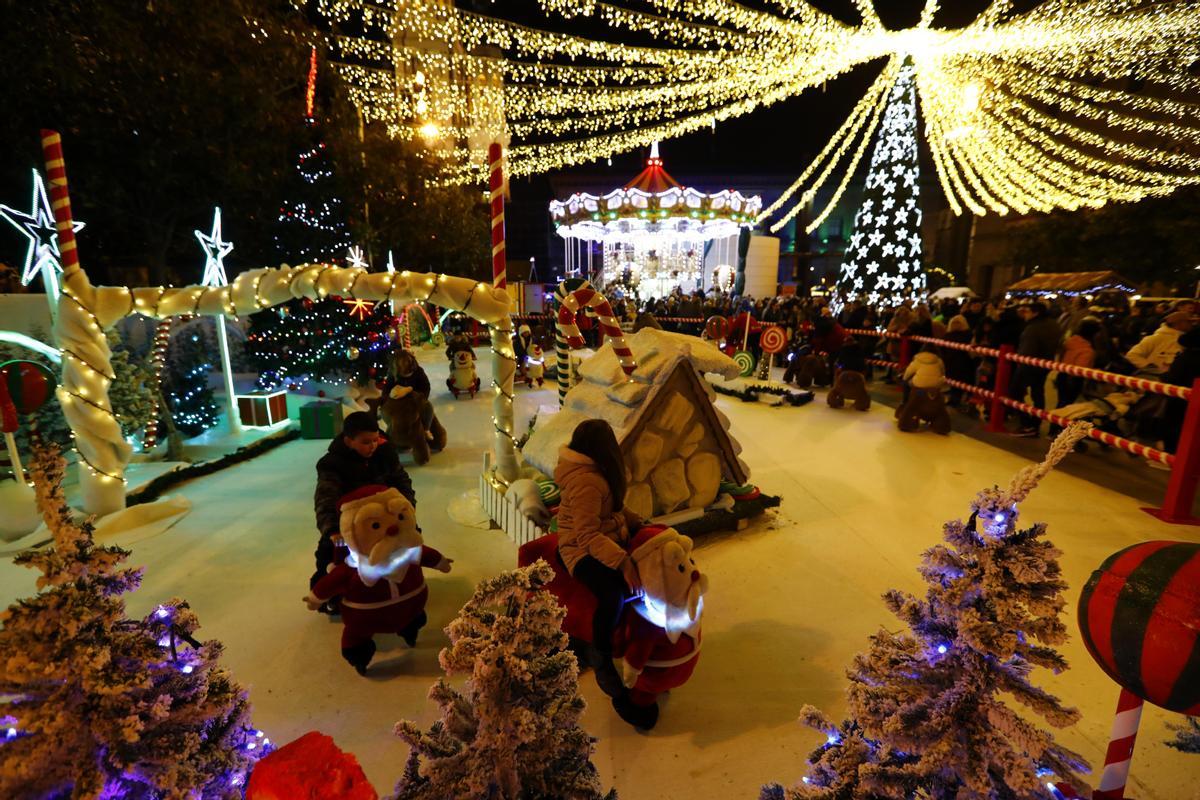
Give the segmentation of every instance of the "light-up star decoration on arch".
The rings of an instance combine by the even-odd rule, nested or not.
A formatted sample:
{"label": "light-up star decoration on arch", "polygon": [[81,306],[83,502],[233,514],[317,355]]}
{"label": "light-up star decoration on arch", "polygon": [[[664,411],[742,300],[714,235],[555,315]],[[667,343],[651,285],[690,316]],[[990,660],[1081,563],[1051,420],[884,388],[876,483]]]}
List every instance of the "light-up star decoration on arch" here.
{"label": "light-up star decoration on arch", "polygon": [[223,260],[233,250],[233,244],[222,240],[221,219],[221,214],[219,206],[214,212],[213,226],[210,235],[196,229],[194,233],[205,253],[206,259],[203,276],[201,284],[205,286],[225,286],[228,282],[227,274],[224,267]]}
{"label": "light-up star decoration on arch", "polygon": [[[0,215],[29,240],[21,278],[22,285],[29,285],[40,273],[48,301],[53,312],[57,305],[59,293],[58,275],[62,272],[58,239],[53,212],[49,202],[42,176],[37,169],[32,169],[33,185],[30,209],[28,213],[0,204]],[[73,229],[76,233],[85,227],[84,222],[73,222]]]}
{"label": "light-up star decoration on arch", "polygon": [[[420,128],[435,123],[442,136],[429,146],[458,157],[459,169],[449,180],[479,181],[483,162],[476,119],[500,119],[493,136],[507,142],[507,173],[517,177],[601,159],[700,130],[828,84],[857,65],[879,63],[881,75],[781,201],[763,212],[761,220],[794,213],[829,184],[839,198],[873,138],[902,63],[912,59],[919,112],[938,180],[954,212],[981,214],[1071,209],[1168,193],[1180,185],[1200,183],[1200,78],[1188,71],[1200,55],[1200,0],[1046,0],[1026,13],[1014,13],[1008,0],[997,0],[963,29],[935,28],[936,0],[928,0],[917,26],[902,30],[885,29],[870,0],[854,0],[861,20],[851,25],[798,0],[761,0],[755,9],[730,0],[643,0],[637,4],[594,0],[538,0],[548,24],[536,28],[431,0],[317,0],[318,8],[356,35],[332,37],[338,69],[365,118],[385,122],[394,135],[421,142]],[[603,39],[560,32],[587,16],[589,29],[605,28]]]}

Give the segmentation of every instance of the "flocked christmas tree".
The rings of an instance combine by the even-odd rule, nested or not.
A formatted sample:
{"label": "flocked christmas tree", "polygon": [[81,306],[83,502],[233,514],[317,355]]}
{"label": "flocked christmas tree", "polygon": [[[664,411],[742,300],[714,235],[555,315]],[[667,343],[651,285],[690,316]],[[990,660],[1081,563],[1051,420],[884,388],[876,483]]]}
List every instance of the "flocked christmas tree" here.
{"label": "flocked christmas tree", "polygon": [[861,298],[872,304],[893,304],[920,296],[926,287],[922,266],[921,213],[919,202],[919,177],[915,69],[910,61],[903,65],[890,92],[867,176],[862,204],[857,212],[837,283],[838,297]]}
{"label": "flocked christmas tree", "polygon": [[1166,743],[1171,747],[1186,753],[1200,754],[1200,724],[1195,717],[1188,717],[1182,725],[1171,726],[1176,732],[1176,737]]}
{"label": "flocked christmas tree", "polygon": [[[1057,437],[1045,461],[1022,469],[1005,492],[997,487],[981,492],[972,503],[969,521],[949,521],[942,530],[945,542],[925,552],[920,572],[929,586],[924,598],[893,590],[883,596],[887,606],[909,630],[896,633],[881,629],[849,668],[848,720],[836,726],[814,707],[804,707],[801,720],[825,734],[826,742],[810,757],[808,773],[796,787],[765,786],[761,800],[861,800],[926,797],[936,800],[1009,800],[1050,797],[1045,785],[1057,780],[1083,787],[1077,772],[1088,770],[1084,758],[1054,742],[1053,734],[1030,721],[1037,716],[1058,729],[1075,723],[1080,714],[1029,680],[1037,666],[1059,673],[1068,666],[1055,647],[1068,638],[1062,617],[1066,585],[1058,562],[1059,552],[1045,537],[1045,523],[1017,530],[1018,505],[1059,460],[1066,456],[1090,426],[1079,422]],[[1003,700],[1006,696],[1025,709],[1022,717]]]}
{"label": "flocked christmas tree", "polygon": [[586,704],[578,693],[578,666],[560,626],[565,612],[543,587],[554,577],[551,567],[540,561],[531,566],[504,573],[480,584],[472,597],[446,629],[452,644],[440,653],[440,663],[449,676],[467,675],[462,692],[440,679],[429,694],[441,709],[441,718],[426,732],[408,720],[397,724],[395,731],[413,750],[393,800],[600,800],[615,800],[615,792],[604,793],[591,758],[595,742],[578,723]]}
{"label": "flocked christmas tree", "polygon": [[213,368],[212,356],[198,330],[193,326],[179,331],[175,336],[167,359],[161,382],[161,388],[175,427],[187,437],[195,436],[216,425],[220,411],[209,383],[209,376]]}
{"label": "flocked christmas tree", "polygon": [[111,361],[114,379],[109,388],[109,397],[124,434],[128,437],[134,436],[155,420],[157,406],[155,402],[153,373],[147,363],[123,345],[120,335],[113,328],[106,333],[112,354]]}
{"label": "flocked christmas tree", "polygon": [[219,642],[196,642],[197,619],[186,603],[176,598],[161,605],[142,621],[126,618],[124,595],[140,585],[141,571],[122,567],[129,551],[95,544],[90,523],[76,523],[64,499],[61,485],[65,463],[54,448],[38,448],[31,468],[39,508],[53,537],[53,546],[19,555],[13,562],[39,570],[38,594],[13,604],[0,618],[0,731],[0,798],[191,798],[195,800],[238,799],[248,771],[270,742],[249,726],[249,705],[245,692],[217,662],[223,650]]}

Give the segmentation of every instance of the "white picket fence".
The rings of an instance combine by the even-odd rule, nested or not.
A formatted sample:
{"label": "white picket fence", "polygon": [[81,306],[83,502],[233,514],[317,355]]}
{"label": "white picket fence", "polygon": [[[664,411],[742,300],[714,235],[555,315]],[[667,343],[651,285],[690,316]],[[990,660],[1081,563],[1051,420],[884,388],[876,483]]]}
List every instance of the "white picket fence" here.
{"label": "white picket fence", "polygon": [[485,454],[484,467],[479,479],[479,492],[481,505],[493,523],[503,530],[514,543],[519,546],[542,536],[547,532],[519,511],[513,504],[505,501],[504,496],[493,484],[488,477],[491,471],[490,454]]}

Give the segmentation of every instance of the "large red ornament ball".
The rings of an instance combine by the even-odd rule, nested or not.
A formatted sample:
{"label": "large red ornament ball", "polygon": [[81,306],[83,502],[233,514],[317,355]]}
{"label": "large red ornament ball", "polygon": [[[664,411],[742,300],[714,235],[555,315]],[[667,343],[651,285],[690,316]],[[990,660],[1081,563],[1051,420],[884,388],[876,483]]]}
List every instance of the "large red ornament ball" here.
{"label": "large red ornament ball", "polygon": [[717,315],[713,315],[707,320],[705,328],[708,338],[715,341],[723,340],[727,335],[729,327],[728,321],[724,317]]}
{"label": "large red ornament ball", "polygon": [[1200,715],[1200,544],[1168,541],[1148,541],[1124,549],[1110,556],[1092,575],[1083,589],[1079,604],[1079,626],[1088,651],[1106,673],[1120,685],[1144,700],[1169,710],[1192,715]]}
{"label": "large red ornament ball", "polygon": [[57,382],[50,369],[39,363],[21,360],[14,360],[0,364],[0,430],[10,433],[15,432],[18,426],[17,414],[30,414],[36,411],[53,395]]}
{"label": "large red ornament ball", "polygon": [[378,795],[370,784],[355,757],[340,750],[329,736],[312,731],[263,758],[256,764],[246,787],[246,800],[378,800]]}

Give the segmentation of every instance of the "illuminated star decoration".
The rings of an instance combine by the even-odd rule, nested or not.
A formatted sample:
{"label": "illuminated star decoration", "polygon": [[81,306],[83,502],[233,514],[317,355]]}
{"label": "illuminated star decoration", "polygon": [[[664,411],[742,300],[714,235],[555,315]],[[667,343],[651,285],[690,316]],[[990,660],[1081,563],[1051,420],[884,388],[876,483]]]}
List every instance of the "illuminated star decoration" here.
{"label": "illuminated star decoration", "polygon": [[369,301],[358,299],[347,299],[342,302],[350,307],[348,313],[363,322],[374,308],[375,304]]}
{"label": "illuminated star decoration", "polygon": [[388,254],[388,259],[386,267],[388,274],[394,274],[396,270],[393,259],[393,254],[389,249]]}
{"label": "illuminated star decoration", "polygon": [[350,267],[364,270],[367,266],[362,249],[358,246],[352,246],[349,250],[346,260]]}
{"label": "illuminated star decoration", "polygon": [[232,251],[233,247],[232,243],[222,241],[221,220],[221,213],[219,208],[215,208],[212,233],[207,235],[198,229],[194,232],[206,254],[206,262],[202,282],[203,286],[222,286],[228,284],[228,279],[223,263],[223,258]]}
{"label": "illuminated star decoration", "polygon": [[[41,272],[46,293],[51,299],[52,305],[58,301],[58,275],[62,270],[55,221],[41,174],[34,168],[33,172],[33,188],[30,212],[26,213],[0,204],[0,214],[29,240],[21,281],[22,285],[29,285],[37,274]],[[83,222],[75,221],[73,230],[77,233],[85,226]]]}

